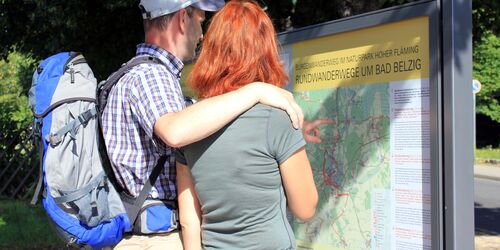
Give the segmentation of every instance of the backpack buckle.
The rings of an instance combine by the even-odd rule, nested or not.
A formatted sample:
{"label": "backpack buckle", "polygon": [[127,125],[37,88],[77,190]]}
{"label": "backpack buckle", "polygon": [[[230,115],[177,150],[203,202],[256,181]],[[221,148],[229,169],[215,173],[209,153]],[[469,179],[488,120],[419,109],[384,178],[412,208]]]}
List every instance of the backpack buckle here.
{"label": "backpack buckle", "polygon": [[94,115],[95,114],[92,114],[91,110],[87,110],[87,111],[78,116],[78,119],[83,126],[87,126],[86,125],[91,119]]}
{"label": "backpack buckle", "polygon": [[45,138],[48,143],[52,146],[56,146],[58,144],[62,141],[62,137],[57,134],[47,134]]}
{"label": "backpack buckle", "polygon": [[31,129],[31,133],[29,134],[29,138],[32,139],[36,140],[36,139],[41,137],[42,120],[43,119],[35,118],[33,122],[32,128]]}

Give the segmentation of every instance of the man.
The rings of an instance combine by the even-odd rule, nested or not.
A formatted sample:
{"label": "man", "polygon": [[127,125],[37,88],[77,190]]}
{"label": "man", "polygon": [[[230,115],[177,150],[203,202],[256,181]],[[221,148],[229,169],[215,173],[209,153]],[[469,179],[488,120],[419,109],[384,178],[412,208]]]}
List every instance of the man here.
{"label": "man", "polygon": [[[164,64],[141,64],[133,68],[118,81],[109,94],[108,102],[102,116],[104,137],[116,177],[126,192],[136,198],[161,155],[168,156],[165,165],[149,195],[150,199],[176,200],[174,148],[183,146],[207,137],[221,128],[243,112],[259,102],[283,109],[288,113],[295,128],[299,128],[303,119],[302,112],[289,92],[265,83],[253,83],[227,94],[203,100],[186,108],[179,83],[183,62],[194,58],[197,45],[202,38],[202,23],[205,19],[205,11],[216,11],[224,5],[224,0],[141,0],[140,7],[143,13],[145,33],[145,42],[137,46],[136,55],[149,55],[161,60]],[[174,231],[170,233],[145,236],[137,235],[127,236],[114,248],[183,249],[178,232]]]}

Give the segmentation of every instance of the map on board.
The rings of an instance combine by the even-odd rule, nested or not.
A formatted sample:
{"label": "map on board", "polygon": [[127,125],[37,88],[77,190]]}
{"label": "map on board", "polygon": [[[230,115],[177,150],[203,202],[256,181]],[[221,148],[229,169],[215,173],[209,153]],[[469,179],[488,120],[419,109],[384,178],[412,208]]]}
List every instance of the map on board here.
{"label": "map on board", "polygon": [[[341,249],[370,249],[372,245],[372,235],[388,236],[383,232],[388,230],[384,221],[390,215],[382,213],[374,213],[373,202],[374,196],[387,195],[391,182],[390,176],[389,105],[389,83],[375,84],[296,92],[295,97],[304,112],[306,120],[328,119],[334,122],[320,127],[322,142],[318,144],[308,143],[306,149],[312,166],[319,195],[319,202],[315,218],[307,223],[293,222],[299,249],[307,249],[309,244],[313,242],[315,249],[335,247]],[[380,234],[373,234],[372,230],[381,230]],[[388,207],[379,209],[379,211],[390,211]],[[379,229],[373,229],[372,226],[381,224]],[[378,239],[383,243],[387,240]],[[384,201],[384,196],[378,198]],[[380,220],[380,224],[373,221]]]}

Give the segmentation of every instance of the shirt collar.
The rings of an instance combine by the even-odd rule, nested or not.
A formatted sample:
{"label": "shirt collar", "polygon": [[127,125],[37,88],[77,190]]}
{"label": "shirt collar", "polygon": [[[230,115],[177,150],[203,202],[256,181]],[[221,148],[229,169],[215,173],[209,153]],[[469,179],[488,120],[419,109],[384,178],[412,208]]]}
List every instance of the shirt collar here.
{"label": "shirt collar", "polygon": [[180,78],[182,70],[184,66],[183,62],[178,58],[168,51],[155,45],[151,44],[142,43],[137,45],[136,56],[143,55],[150,55],[155,57],[159,59],[166,65],[168,70],[179,78]]}

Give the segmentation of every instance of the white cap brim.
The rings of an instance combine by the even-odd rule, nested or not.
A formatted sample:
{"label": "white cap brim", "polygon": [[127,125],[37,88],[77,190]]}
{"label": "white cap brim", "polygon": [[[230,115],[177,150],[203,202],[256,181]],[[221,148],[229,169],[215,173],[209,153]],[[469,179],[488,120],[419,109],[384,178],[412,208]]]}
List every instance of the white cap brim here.
{"label": "white cap brim", "polygon": [[224,0],[201,0],[197,2],[190,5],[198,9],[206,11],[214,12],[219,10],[223,7],[225,3]]}

